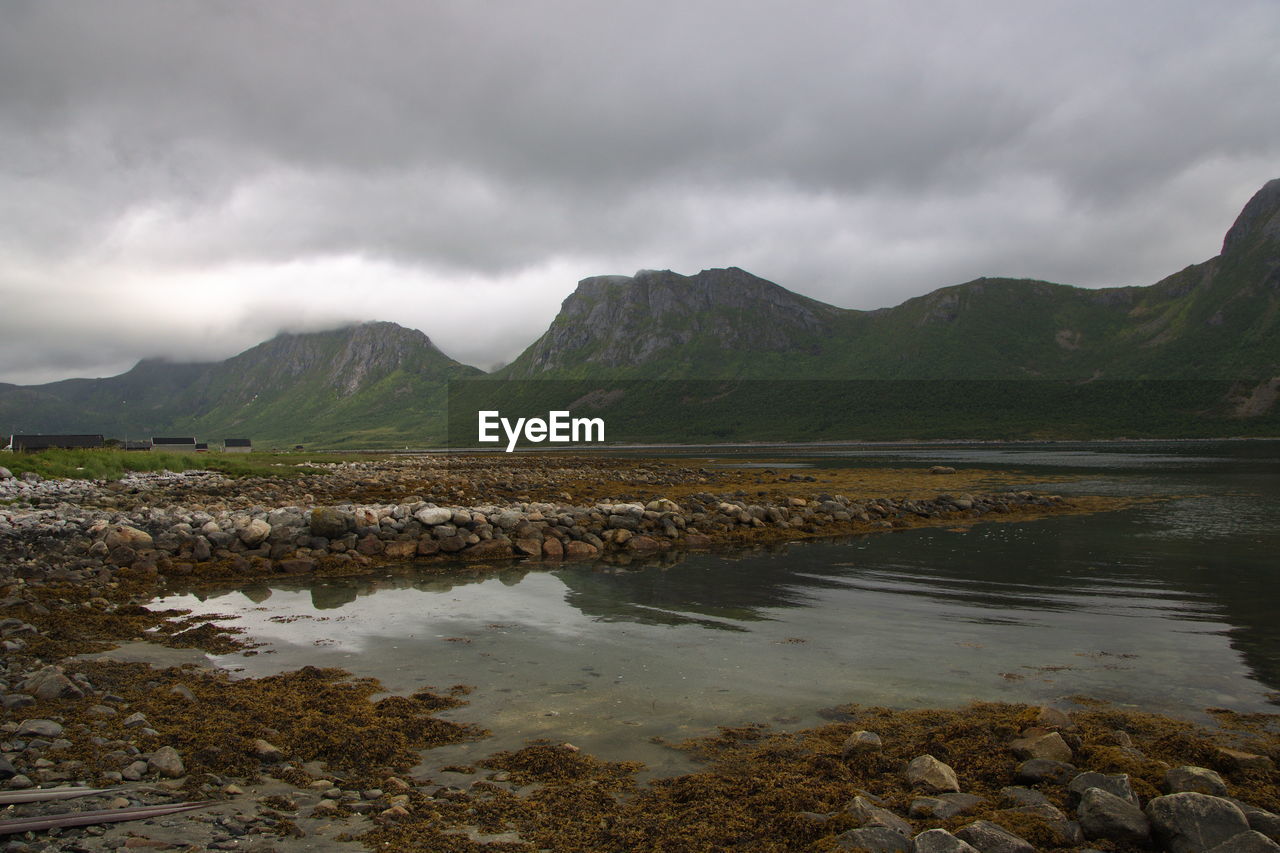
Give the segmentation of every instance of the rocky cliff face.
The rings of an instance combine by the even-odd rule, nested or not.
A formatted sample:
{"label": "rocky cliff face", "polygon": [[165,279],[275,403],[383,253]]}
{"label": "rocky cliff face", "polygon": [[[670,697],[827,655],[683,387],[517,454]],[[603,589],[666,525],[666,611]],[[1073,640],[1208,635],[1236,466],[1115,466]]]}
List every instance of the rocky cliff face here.
{"label": "rocky cliff face", "polygon": [[715,351],[792,352],[812,350],[814,340],[832,332],[832,321],[842,310],[803,296],[732,266],[685,276],[669,271],[640,271],[634,276],[601,276],[584,279],[562,305],[561,312],[546,333],[503,373],[512,378],[531,378],[549,371],[589,367],[615,368],[652,363],[658,360],[714,358]]}

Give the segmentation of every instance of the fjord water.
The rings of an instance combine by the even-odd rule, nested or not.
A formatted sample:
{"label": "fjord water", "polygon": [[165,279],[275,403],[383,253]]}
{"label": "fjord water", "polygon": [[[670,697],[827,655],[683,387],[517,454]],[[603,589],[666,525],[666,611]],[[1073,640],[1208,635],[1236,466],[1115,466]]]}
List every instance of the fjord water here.
{"label": "fjord water", "polygon": [[1209,707],[1275,712],[1280,698],[1280,442],[1155,443],[690,449],[683,452],[707,465],[767,460],[791,466],[860,465],[914,467],[938,464],[1043,474],[1051,492],[1156,498],[1115,512],[898,532],[737,552],[686,554],[628,566],[517,564],[494,573],[418,574],[410,568],[357,578],[316,579],[167,597],[153,604],[227,615],[263,647],[257,656],[223,656],[218,662],[255,676],[305,665],[336,666],[379,678],[393,692],[471,684],[470,704],[448,715],[492,728],[495,738],[436,751],[432,764],[459,762],[539,736],[572,742],[606,758],[639,758],[660,771],[683,767],[680,753],[654,745],[750,721],[786,726],[818,723],[822,709],[846,703],[949,707],[973,700],[1057,701],[1081,695],[1191,718]]}

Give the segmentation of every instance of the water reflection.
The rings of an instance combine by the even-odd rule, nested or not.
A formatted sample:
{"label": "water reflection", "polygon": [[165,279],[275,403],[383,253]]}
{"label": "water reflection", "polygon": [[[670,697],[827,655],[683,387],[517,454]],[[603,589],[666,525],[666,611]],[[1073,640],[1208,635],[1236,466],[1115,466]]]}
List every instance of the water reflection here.
{"label": "water reflection", "polygon": [[1280,687],[1280,623],[1274,612],[1280,542],[1280,466],[1272,458],[1225,459],[1220,466],[1153,469],[1150,458],[1178,456],[1145,451],[1133,468],[1127,455],[1108,453],[1114,467],[1073,486],[1088,492],[1103,484],[1117,494],[1183,496],[1107,514],[975,526],[967,530],[928,529],[718,554],[673,555],[622,565],[511,566],[495,573],[418,574],[409,569],[356,578],[303,579],[171,597],[162,604],[231,615],[273,654],[226,660],[257,674],[311,663],[341,666],[381,678],[392,690],[465,682],[480,687],[465,714],[522,736],[572,737],[607,754],[634,755],[637,739],[678,736],[719,724],[781,716],[803,721],[818,708],[852,701],[897,704],[950,704],[976,699],[1039,701],[1081,693],[1178,713],[1216,705],[1263,711]]}

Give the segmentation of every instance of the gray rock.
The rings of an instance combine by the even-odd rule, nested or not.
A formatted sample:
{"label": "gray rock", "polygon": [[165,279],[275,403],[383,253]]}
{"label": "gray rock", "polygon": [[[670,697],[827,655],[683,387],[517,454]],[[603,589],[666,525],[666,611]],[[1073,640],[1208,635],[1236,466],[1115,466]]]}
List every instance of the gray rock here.
{"label": "gray rock", "polygon": [[65,676],[62,669],[56,666],[46,666],[22,684],[23,690],[31,694],[38,700],[47,700],[61,698],[81,698],[84,694],[83,690],[71,680]]}
{"label": "gray rock", "polygon": [[453,518],[454,512],[448,509],[435,507],[429,507],[420,510],[414,514],[414,518],[425,526],[431,527],[449,522]]}
{"label": "gray rock", "polygon": [[0,480],[13,479],[13,475],[11,471],[5,467],[0,466]]}
{"label": "gray rock", "polygon": [[1212,796],[1227,797],[1228,791],[1225,782],[1219,774],[1211,769],[1195,766],[1183,766],[1169,770],[1164,776],[1164,788],[1169,793],[1193,792],[1207,794]]}
{"label": "gray rock", "polygon": [[8,787],[15,790],[28,789],[34,787],[34,783],[29,777],[24,774],[18,774],[11,777],[8,781]]}
{"label": "gray rock", "polygon": [[265,521],[261,519],[253,519],[237,531],[238,538],[247,546],[252,548],[266,541],[272,530],[271,526]]}
{"label": "gray rock", "polygon": [[1059,809],[1050,803],[1014,807],[998,811],[994,816],[1005,816],[1018,819],[1029,818],[1039,823],[1053,834],[1055,845],[1060,847],[1075,846],[1083,842],[1084,838],[1079,824],[1071,820]]}
{"label": "gray rock", "polygon": [[950,766],[940,761],[931,755],[925,754],[911,760],[906,769],[906,779],[911,785],[937,792],[960,792],[960,787],[955,772]]}
{"label": "gray rock", "polygon": [[909,809],[909,816],[913,818],[924,818],[940,820],[946,820],[967,811],[984,802],[983,798],[972,794],[958,793],[943,793],[936,796],[918,797],[911,802]]}
{"label": "gray rock", "polygon": [[1000,793],[1005,800],[1018,805],[1042,805],[1050,802],[1044,794],[1034,789],[1017,786],[1011,786],[1001,789]]}
{"label": "gray rock", "polygon": [[148,764],[146,761],[136,760],[127,765],[121,772],[123,779],[130,781],[136,781],[141,780],[148,770]]}
{"label": "gray rock", "polygon": [[870,827],[850,830],[840,834],[833,839],[837,850],[862,851],[869,853],[911,853],[911,840],[896,832],[882,827]]}
{"label": "gray rock", "polygon": [[123,719],[123,726],[126,728],[136,728],[148,726],[148,719],[140,712],[136,712]]}
{"label": "gray rock", "polygon": [[990,821],[979,820],[965,826],[954,834],[958,837],[983,853],[1036,853],[1034,846]]}
{"label": "gray rock", "polygon": [[1242,810],[1228,800],[1194,792],[1185,792],[1154,798],[1147,805],[1146,814],[1151,823],[1154,834],[1171,853],[1202,853],[1250,829],[1247,820]]}
{"label": "gray rock", "polygon": [[1275,851],[1280,851],[1280,845],[1259,832],[1251,830],[1233,837],[1208,851],[1208,853],[1271,853]]}
{"label": "gray rock", "polygon": [[1021,759],[1027,760],[1036,759],[1043,759],[1064,762],[1068,761],[1074,756],[1071,748],[1057,731],[1020,738],[1011,742],[1008,747]]}
{"label": "gray rock", "polygon": [[855,755],[882,751],[882,742],[880,736],[874,732],[866,731],[855,731],[847,738],[842,748],[842,757],[847,758]]}
{"label": "gray rock", "polygon": [[1280,816],[1264,809],[1233,798],[1224,797],[1230,802],[1236,805],[1245,815],[1251,829],[1260,832],[1276,842],[1280,842]]}
{"label": "gray rock", "polygon": [[1103,790],[1129,802],[1136,807],[1140,806],[1139,799],[1133,791],[1128,774],[1119,774],[1107,775],[1090,771],[1075,776],[1067,787],[1072,801],[1078,801],[1088,789],[1095,788]]}
{"label": "gray rock", "polygon": [[912,829],[910,824],[887,809],[877,806],[865,797],[858,796],[845,807],[844,811],[861,827],[883,827],[899,834],[906,838],[911,837]]}
{"label": "gray rock", "polygon": [[979,853],[974,847],[943,829],[932,829],[921,833],[914,838],[912,849],[913,853]]}
{"label": "gray rock", "polygon": [[312,509],[309,518],[309,525],[310,533],[314,536],[332,539],[339,539],[354,529],[354,517],[349,513],[336,507],[317,507]]}
{"label": "gray rock", "polygon": [[63,733],[63,726],[56,722],[45,719],[29,719],[23,721],[15,732],[15,736],[20,738],[33,736],[47,738],[57,738]]}
{"label": "gray rock", "polygon": [[1084,790],[1077,808],[1077,819],[1086,838],[1141,843],[1150,837],[1151,827],[1146,816],[1134,803],[1107,790],[1095,787]]}
{"label": "gray rock", "polygon": [[0,755],[0,780],[10,779],[17,774],[16,768],[12,764],[7,757]]}
{"label": "gray rock", "polygon": [[168,778],[178,778],[185,774],[185,767],[177,751],[168,745],[156,750],[150,757],[147,763],[148,769]]}
{"label": "gray rock", "polygon": [[1046,759],[1032,759],[1021,763],[1015,773],[1015,781],[1033,783],[1050,782],[1066,785],[1078,772],[1076,767],[1068,763]]}

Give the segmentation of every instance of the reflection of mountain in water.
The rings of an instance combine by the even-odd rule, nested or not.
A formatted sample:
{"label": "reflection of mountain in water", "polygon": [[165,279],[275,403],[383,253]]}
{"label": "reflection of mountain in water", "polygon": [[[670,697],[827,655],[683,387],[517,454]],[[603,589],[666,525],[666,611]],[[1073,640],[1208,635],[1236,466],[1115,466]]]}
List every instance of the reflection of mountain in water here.
{"label": "reflection of mountain in water", "polygon": [[786,545],[727,555],[692,554],[658,563],[633,564],[625,568],[601,565],[567,567],[555,573],[568,589],[566,602],[587,615],[606,621],[624,621],[665,625],[700,624],[710,628],[739,631],[748,629],[743,623],[770,619],[765,611],[772,608],[802,607],[827,580],[804,575],[805,565],[775,560],[770,555],[788,553]]}

